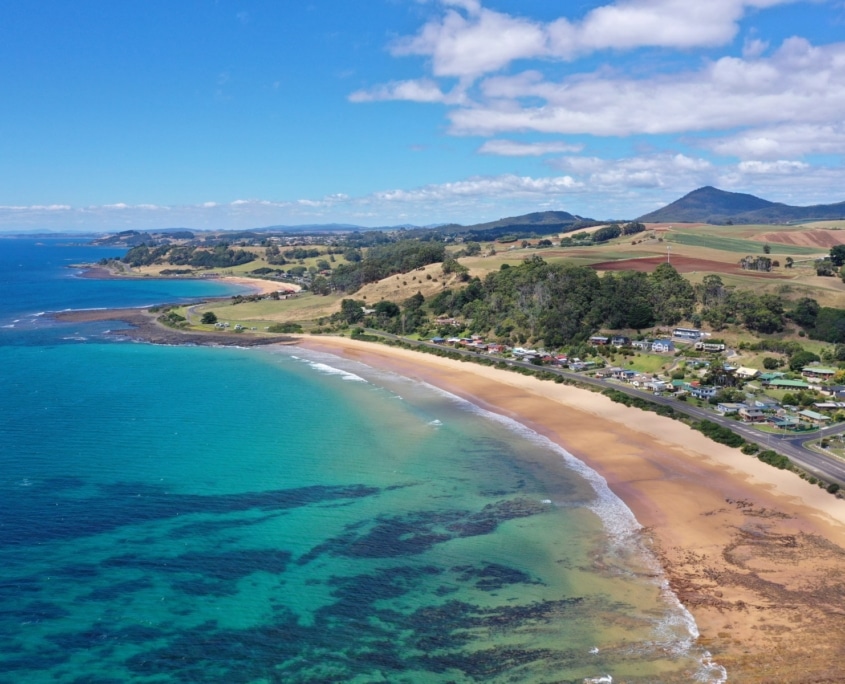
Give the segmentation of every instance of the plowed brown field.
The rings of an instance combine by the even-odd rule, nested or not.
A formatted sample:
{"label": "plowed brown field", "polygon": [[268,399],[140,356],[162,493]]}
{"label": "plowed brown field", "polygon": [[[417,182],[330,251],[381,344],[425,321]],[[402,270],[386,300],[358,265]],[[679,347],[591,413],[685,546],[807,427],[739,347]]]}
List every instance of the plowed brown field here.
{"label": "plowed brown field", "polygon": [[[679,273],[704,272],[742,274],[747,276],[774,277],[787,277],[781,275],[743,270],[739,265],[698,258],[679,256],[672,256],[670,263]],[[651,272],[660,264],[666,262],[666,257],[652,257],[610,261],[592,264],[593,269],[604,271],[628,270],[646,272]]]}
{"label": "plowed brown field", "polygon": [[840,231],[816,229],[801,231],[773,232],[756,235],[752,239],[759,241],[810,247],[817,247],[821,250],[827,250],[836,245],[845,244],[845,231]]}

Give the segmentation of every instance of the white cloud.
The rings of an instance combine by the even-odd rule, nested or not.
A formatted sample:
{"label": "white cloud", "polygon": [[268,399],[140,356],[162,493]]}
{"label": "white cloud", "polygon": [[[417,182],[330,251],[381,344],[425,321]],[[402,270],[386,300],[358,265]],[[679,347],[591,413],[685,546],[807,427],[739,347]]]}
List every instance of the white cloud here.
{"label": "white cloud", "polygon": [[570,176],[543,178],[536,178],[508,174],[491,177],[474,177],[461,181],[430,185],[410,190],[401,189],[378,192],[373,194],[374,199],[393,202],[443,201],[458,198],[485,196],[507,197],[556,194],[565,193],[577,188],[582,185]]}
{"label": "white cloud", "polygon": [[538,23],[482,8],[479,3],[456,3],[469,10],[466,16],[452,9],[448,9],[443,16],[426,24],[416,36],[400,39],[391,46],[391,53],[397,56],[419,55],[431,58],[432,70],[435,76],[472,77],[502,68],[514,60],[538,55],[544,51],[545,36],[542,26]]}
{"label": "white cloud", "polygon": [[393,82],[377,86],[371,89],[355,91],[347,97],[351,102],[358,103],[364,102],[398,100],[425,103],[459,104],[466,101],[463,89],[459,87],[454,88],[450,93],[444,93],[436,82],[429,79],[419,79]]}
{"label": "white cloud", "polygon": [[707,140],[703,144],[720,155],[735,156],[741,159],[773,160],[800,157],[811,154],[845,154],[845,123],[833,123],[831,124],[807,124],[787,125],[747,130],[731,136]]}
{"label": "white cloud", "polygon": [[479,149],[478,153],[505,156],[541,156],[549,154],[580,152],[584,145],[553,141],[547,142],[525,143],[511,140],[495,139],[486,141]]}
{"label": "white cloud", "polygon": [[773,175],[771,174],[784,175],[793,174],[810,168],[809,164],[797,161],[779,160],[777,161],[743,161],[738,165],[738,169],[741,173],[751,175]]}
{"label": "white cloud", "polygon": [[803,0],[708,0],[704,3],[685,0],[621,0],[592,9],[580,20],[559,19],[544,23],[484,8],[478,0],[444,0],[445,11],[425,24],[417,34],[397,40],[391,47],[392,54],[399,56],[417,55],[430,58],[432,73],[436,76],[472,78],[500,70],[516,60],[538,58],[567,60],[599,50],[626,50],[649,46],[685,49],[726,45],[737,35],[740,21],[750,9],[763,8]]}
{"label": "white cloud", "polygon": [[652,155],[613,160],[594,157],[565,157],[551,162],[555,167],[582,176],[581,181],[594,190],[621,192],[628,188],[698,187],[710,183],[714,177],[715,170],[712,164],[706,160],[693,158],[680,154],[661,153]]}
{"label": "white cloud", "polygon": [[[817,47],[800,38],[787,39],[771,58],[747,60],[725,56],[695,71],[640,79],[609,76],[599,73],[581,76],[556,83],[543,80],[538,72],[530,71],[515,76],[490,78],[480,84],[484,100],[451,112],[452,132],[457,134],[490,135],[511,131],[533,131],[545,133],[620,136],[636,134],[665,134],[789,123],[822,123],[840,120],[845,107],[845,43]],[[541,99],[542,105],[522,106],[524,98]]]}

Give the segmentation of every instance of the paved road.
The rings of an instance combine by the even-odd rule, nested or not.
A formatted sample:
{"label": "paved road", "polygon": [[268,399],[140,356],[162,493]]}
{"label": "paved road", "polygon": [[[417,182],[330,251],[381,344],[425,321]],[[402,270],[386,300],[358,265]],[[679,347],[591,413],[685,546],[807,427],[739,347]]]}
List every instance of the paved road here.
{"label": "paved road", "polygon": [[[770,449],[787,457],[802,469],[828,482],[834,482],[845,488],[845,461],[831,455],[824,454],[804,446],[805,442],[845,432],[845,423],[841,423],[807,435],[779,435],[763,433],[749,425],[722,416],[712,411],[670,397],[660,396],[630,386],[588,376],[572,371],[546,366],[542,369],[579,383],[606,389],[611,388],[654,403],[672,407],[675,411],[700,420],[709,420],[735,432],[766,449]],[[366,329],[368,333],[414,345],[441,350],[445,349],[469,356],[480,356],[478,352],[448,348],[438,344],[413,340],[372,329]],[[539,367],[530,363],[513,359],[498,359],[512,365],[537,371]]]}

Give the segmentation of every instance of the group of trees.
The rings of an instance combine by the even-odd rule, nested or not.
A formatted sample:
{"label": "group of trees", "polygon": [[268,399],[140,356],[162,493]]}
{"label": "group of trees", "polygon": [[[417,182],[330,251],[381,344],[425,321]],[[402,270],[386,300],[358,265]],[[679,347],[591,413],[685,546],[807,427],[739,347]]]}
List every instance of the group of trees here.
{"label": "group of trees", "polygon": [[166,264],[206,269],[215,268],[226,268],[248,263],[256,259],[256,254],[242,249],[234,249],[227,243],[220,243],[211,247],[183,246],[165,245],[151,248],[144,244],[131,248],[121,260],[132,267],[137,267],[158,264]]}
{"label": "group of trees", "polygon": [[353,293],[368,283],[377,281],[394,274],[408,272],[432,263],[443,262],[446,257],[445,245],[438,241],[425,241],[412,239],[383,244],[377,244],[370,247],[359,261],[338,265],[333,271],[329,280],[331,290],[349,293]]}
{"label": "group of trees", "polygon": [[624,235],[631,235],[645,231],[644,224],[637,222],[631,222],[620,226],[619,224],[615,223],[600,228],[592,234],[592,242],[599,243],[614,239]]}
{"label": "group of trees", "polygon": [[481,331],[494,331],[500,335],[516,330],[523,331],[529,338],[544,340],[547,345],[553,346],[586,340],[597,328],[643,328],[658,324],[672,325],[690,316],[695,304],[695,294],[691,285],[669,264],[660,265],[652,274],[633,272],[608,273],[600,278],[590,267],[561,264],[548,264],[536,255],[518,266],[505,268],[487,275],[483,282],[477,278],[471,279],[465,288],[458,290],[446,289],[431,300],[428,306],[435,315],[458,316],[472,321],[474,328]]}
{"label": "group of trees", "polygon": [[[399,304],[380,302],[367,324],[393,332],[411,333],[430,324],[426,315],[455,317],[467,322],[474,330],[504,339],[535,340],[551,347],[582,343],[599,329],[641,329],[659,325],[671,326],[687,320],[698,326],[704,320],[717,330],[733,323],[762,334],[780,333],[790,320],[808,332],[810,336],[832,342],[845,342],[845,312],[820,306],[809,297],[791,303],[778,296],[725,286],[719,275],[708,275],[695,288],[669,264],[661,264],[651,273],[627,271],[606,273],[600,277],[592,268],[561,263],[549,264],[536,254],[517,266],[504,265],[484,278],[469,278],[465,287],[445,289],[425,302],[421,294]],[[364,321],[363,302],[349,299],[336,319],[351,323]],[[771,349],[790,357],[802,350],[799,344],[795,349]],[[806,364],[806,359],[796,357],[795,362]]]}
{"label": "group of trees", "polygon": [[771,294],[759,294],[750,290],[738,289],[725,286],[720,276],[712,274],[704,277],[702,282],[696,289],[700,309],[693,318],[694,322],[699,318],[707,323],[716,330],[720,330],[730,324],[740,324],[752,331],[767,334],[779,332],[784,329],[786,321],[786,304],[782,298]]}

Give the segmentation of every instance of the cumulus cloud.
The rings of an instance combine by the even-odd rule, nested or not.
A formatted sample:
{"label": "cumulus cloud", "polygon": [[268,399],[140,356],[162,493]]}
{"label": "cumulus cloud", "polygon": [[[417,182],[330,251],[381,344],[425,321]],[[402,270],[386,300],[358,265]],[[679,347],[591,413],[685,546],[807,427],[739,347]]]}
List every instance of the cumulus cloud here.
{"label": "cumulus cloud", "polygon": [[580,187],[581,184],[570,176],[536,178],[507,174],[493,177],[474,177],[461,181],[429,185],[420,188],[409,190],[398,189],[374,193],[372,197],[377,200],[396,202],[440,201],[456,198],[487,196],[511,197],[518,196],[558,194]]}
{"label": "cumulus cloud", "polygon": [[796,160],[746,160],[727,166],[717,166],[705,158],[676,153],[657,152],[649,154],[612,159],[576,154],[558,157],[548,162],[556,170],[547,176],[507,174],[471,177],[407,188],[392,188],[354,196],[336,193],[317,198],[271,200],[253,199],[166,206],[119,203],[78,208],[66,205],[0,206],[0,230],[38,229],[114,231],[116,216],[120,216],[120,226],[152,230],[175,225],[198,229],[244,229],[267,225],[290,225],[306,223],[357,222],[375,227],[409,222],[422,225],[438,221],[472,223],[547,209],[561,209],[598,219],[633,218],[674,200],[699,186],[710,185],[740,192],[749,192],[771,200],[801,205],[838,202],[845,184],[845,168],[840,166],[814,167]]}
{"label": "cumulus cloud", "polygon": [[797,172],[803,171],[809,168],[809,164],[797,161],[780,160],[776,161],[743,161],[738,165],[738,169],[742,174],[757,175],[773,175],[771,174],[784,175],[793,174]]}
{"label": "cumulus cloud", "polygon": [[550,154],[579,152],[583,149],[583,145],[551,141],[547,142],[525,143],[511,140],[499,139],[486,141],[477,151],[482,154],[505,156],[541,156]]}
{"label": "cumulus cloud", "polygon": [[[535,131],[545,133],[621,136],[636,134],[660,134],[724,129],[790,122],[816,123],[840,120],[845,107],[845,43],[817,47],[800,38],[790,38],[770,58],[748,60],[735,57],[723,57],[695,71],[638,79],[596,73],[558,82],[547,81],[536,71],[487,79],[481,85],[483,100],[451,112],[452,130],[456,134],[490,135],[511,131]],[[543,103],[527,107],[521,104],[527,97]]]}
{"label": "cumulus cloud", "polygon": [[812,154],[845,154],[845,124],[838,123],[828,124],[788,124],[779,126],[749,129],[734,135],[704,141],[704,145],[720,155],[735,156],[741,159],[774,160],[786,158],[796,158]]}
{"label": "cumulus cloud", "polygon": [[708,0],[704,3],[685,0],[621,0],[595,8],[578,21],[562,18],[545,23],[488,9],[475,0],[444,0],[445,11],[425,24],[416,35],[399,39],[391,45],[391,53],[397,56],[417,55],[430,58],[433,75],[471,78],[497,71],[517,60],[538,58],[567,60],[599,50],[626,50],[650,46],[677,48],[713,47],[729,43],[738,32],[739,22],[750,9],[764,8],[802,0]]}
{"label": "cumulus cloud", "polygon": [[628,188],[697,187],[711,183],[714,177],[715,169],[709,161],[680,154],[660,153],[646,156],[612,160],[595,157],[570,156],[561,158],[552,162],[555,167],[582,176],[581,181],[592,188],[618,192]]}
{"label": "cumulus cloud", "polygon": [[431,58],[433,75],[440,76],[465,77],[477,75],[500,69],[514,60],[535,56],[542,52],[545,39],[543,27],[539,23],[482,8],[479,3],[452,3],[461,5],[466,11],[466,16],[453,9],[447,10],[442,17],[427,23],[416,36],[399,39],[391,47],[391,53],[396,56],[420,55]]}

